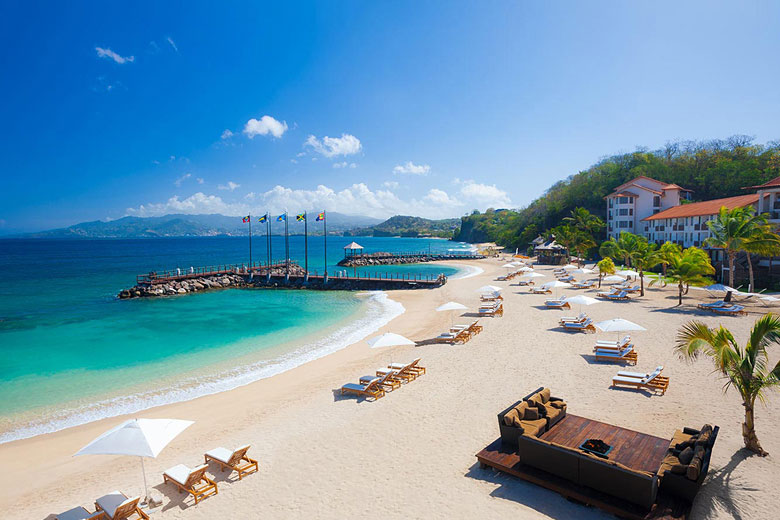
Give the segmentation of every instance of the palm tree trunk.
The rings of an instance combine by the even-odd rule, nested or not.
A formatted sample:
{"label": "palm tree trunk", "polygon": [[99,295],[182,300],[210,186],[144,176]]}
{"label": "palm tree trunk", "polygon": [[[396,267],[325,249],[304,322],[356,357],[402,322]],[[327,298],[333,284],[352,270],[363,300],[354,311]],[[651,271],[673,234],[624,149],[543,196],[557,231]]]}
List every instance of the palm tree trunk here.
{"label": "palm tree trunk", "polygon": [[734,252],[728,251],[729,269],[729,286],[732,287],[734,286],[734,276],[735,262],[735,258],[736,254]]}
{"label": "palm tree trunk", "polygon": [[755,431],[754,418],[754,399],[744,403],[745,413],[745,421],[742,426],[744,443],[747,449],[762,456],[766,456],[769,454],[761,447]]}
{"label": "palm tree trunk", "polygon": [[682,305],[683,287],[683,285],[681,281],[678,285],[678,306]]}
{"label": "palm tree trunk", "polygon": [[749,285],[748,292],[753,292],[754,290],[754,274],[750,251],[749,253],[746,251],[747,258],[749,271]]}
{"label": "palm tree trunk", "polygon": [[644,297],[643,296],[645,295],[644,290],[644,273],[641,269],[639,273],[640,281],[640,296]]}
{"label": "palm tree trunk", "polygon": [[599,290],[601,288],[602,278],[602,273],[599,273],[599,281],[598,286]]}

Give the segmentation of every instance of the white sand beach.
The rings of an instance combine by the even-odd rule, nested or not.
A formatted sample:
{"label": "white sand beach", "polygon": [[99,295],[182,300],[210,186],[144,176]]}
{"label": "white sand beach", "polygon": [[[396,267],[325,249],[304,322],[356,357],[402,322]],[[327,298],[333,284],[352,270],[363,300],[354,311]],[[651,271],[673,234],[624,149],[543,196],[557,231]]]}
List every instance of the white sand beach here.
{"label": "white sand beach", "polygon": [[[555,395],[565,399],[571,413],[666,438],[683,425],[698,428],[707,422],[720,426],[709,475],[696,500],[692,517],[697,519],[768,518],[777,507],[776,485],[780,478],[780,393],[774,392],[756,412],[757,434],[770,457],[751,456],[741,450],[743,409],[736,391],[726,393],[707,359],[690,365],[678,360],[672,349],[677,328],[692,318],[729,327],[743,344],[753,320],[766,310],[759,304],[748,303],[748,317],[716,317],[694,309],[707,293],[691,290],[682,307],[676,307],[676,288],[649,288],[645,297],[625,302],[604,302],[585,309],[595,321],[616,317],[628,318],[649,330],[632,334],[639,354],[638,369],[646,370],[662,364],[672,383],[664,396],[608,388],[619,365],[593,362],[590,356],[595,338],[615,338],[615,334],[568,333],[556,328],[559,316],[579,312],[541,309],[545,296],[532,295],[512,282],[492,281],[504,272],[502,259],[465,262],[485,270],[475,276],[452,280],[441,289],[388,293],[407,310],[382,329],[420,341],[432,338],[451,324],[449,314],[433,312],[438,305],[454,299],[476,310],[480,296],[474,290],[488,282],[505,287],[504,318],[481,318],[484,331],[465,345],[424,344],[420,346],[370,349],[364,341],[295,369],[237,389],[141,412],[136,416],[191,419],[196,422],[158,456],[145,462],[151,486],[163,494],[163,508],[152,515],[152,519],[276,518],[354,518],[369,515],[385,518],[506,518],[601,519],[612,515],[567,501],[558,494],[489,469],[480,469],[474,455],[498,437],[497,413],[540,386],[549,386]],[[44,519],[81,504],[91,509],[94,498],[116,489],[136,495],[144,491],[138,459],[118,456],[72,456],[81,446],[128,417],[116,417],[45,435],[0,445],[0,509],[11,519]],[[162,484],[162,471],[181,462],[192,467],[203,461],[203,453],[217,446],[234,447],[250,442],[250,455],[259,460],[260,471],[239,481],[210,468],[220,492],[196,505],[170,485]],[[420,356],[427,374],[374,402],[339,396],[335,389],[392,362],[406,361]],[[538,266],[539,271],[552,281],[551,268]],[[563,294],[595,293],[564,288]],[[780,358],[780,348],[772,347],[773,362]]]}

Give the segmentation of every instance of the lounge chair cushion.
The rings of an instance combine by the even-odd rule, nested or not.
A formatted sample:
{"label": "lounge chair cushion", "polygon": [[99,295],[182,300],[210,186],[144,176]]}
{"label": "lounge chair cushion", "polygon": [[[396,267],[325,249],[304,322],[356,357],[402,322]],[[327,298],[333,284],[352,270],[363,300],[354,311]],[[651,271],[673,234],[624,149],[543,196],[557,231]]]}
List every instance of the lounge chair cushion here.
{"label": "lounge chair cushion", "polygon": [[113,518],[117,509],[126,502],[134,500],[125,496],[121,491],[113,491],[112,492],[97,499],[96,503],[101,509],[107,513],[109,517]]}
{"label": "lounge chair cushion", "polygon": [[98,515],[98,513],[90,513],[84,508],[80,506],[64,512],[56,516],[56,520],[87,520],[93,517]]}
{"label": "lounge chair cushion", "polygon": [[709,445],[713,430],[712,426],[708,424],[705,424],[700,431],[698,438],[695,442],[695,446],[705,446],[705,447]]}
{"label": "lounge chair cushion", "polygon": [[567,406],[566,402],[562,401],[552,401],[548,403],[548,405],[554,408],[562,410],[565,410]]}
{"label": "lounge chair cushion", "polygon": [[164,471],[167,476],[179,483],[185,485],[188,478],[192,470],[187,466],[183,464],[179,464]]}
{"label": "lounge chair cushion", "polygon": [[506,426],[522,427],[519,414],[517,408],[511,410],[504,415],[504,422]]}
{"label": "lounge chair cushion", "polygon": [[703,459],[705,451],[703,447],[700,446],[696,448],[696,452],[690,463],[687,467],[687,471],[686,475],[689,480],[696,481],[699,477],[703,463]]}
{"label": "lounge chair cushion", "polygon": [[543,390],[539,392],[540,398],[541,396],[542,403],[547,403],[550,399],[551,394],[551,390],[548,388],[544,388]]}
{"label": "lounge chair cushion", "polygon": [[692,447],[687,447],[679,453],[677,457],[682,465],[686,465],[690,464],[692,459],[694,455],[694,451]]}
{"label": "lounge chair cushion", "polygon": [[219,447],[209,451],[205,453],[206,455],[221,462],[226,463],[230,460],[234,452],[223,447]]}
{"label": "lounge chair cushion", "polygon": [[366,386],[352,383],[347,383],[342,386],[342,390],[343,389],[358,391],[364,391],[366,388]]}
{"label": "lounge chair cushion", "polygon": [[545,431],[546,423],[546,419],[542,418],[535,420],[525,420],[521,423],[525,434],[539,437],[538,436]]}
{"label": "lounge chair cushion", "polygon": [[539,409],[537,408],[527,407],[525,411],[523,419],[525,420],[529,420],[533,421],[539,419],[541,414],[539,413]]}

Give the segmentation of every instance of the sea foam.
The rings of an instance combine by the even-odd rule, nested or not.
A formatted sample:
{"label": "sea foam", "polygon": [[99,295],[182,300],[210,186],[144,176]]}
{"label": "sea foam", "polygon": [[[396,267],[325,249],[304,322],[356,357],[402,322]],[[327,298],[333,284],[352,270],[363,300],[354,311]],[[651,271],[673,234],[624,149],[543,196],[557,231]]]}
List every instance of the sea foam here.
{"label": "sea foam", "polygon": [[366,308],[361,317],[323,337],[297,347],[273,359],[236,367],[213,375],[180,380],[177,384],[138,393],[103,400],[83,406],[60,409],[56,412],[11,429],[0,434],[0,444],[56,431],[106,418],[135,413],[154,407],[188,400],[229,390],[282,373],[342,349],[363,339],[406,311],[402,304],[389,298],[385,292],[374,291],[357,294],[366,299]]}

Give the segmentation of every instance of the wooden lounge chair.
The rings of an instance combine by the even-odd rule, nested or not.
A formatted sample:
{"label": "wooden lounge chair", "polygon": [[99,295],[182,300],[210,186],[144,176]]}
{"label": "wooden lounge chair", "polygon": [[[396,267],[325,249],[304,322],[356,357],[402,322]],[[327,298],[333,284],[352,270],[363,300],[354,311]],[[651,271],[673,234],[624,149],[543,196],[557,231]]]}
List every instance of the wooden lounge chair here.
{"label": "wooden lounge chair", "polygon": [[569,303],[562,299],[555,299],[553,300],[546,300],[545,303],[546,308],[551,308],[562,309],[564,308],[569,309],[571,308]]}
{"label": "wooden lounge chair", "polygon": [[530,286],[534,285],[534,282],[530,280],[521,280],[516,284],[519,286]]}
{"label": "wooden lounge chair", "polygon": [[503,316],[503,305],[496,305],[498,306],[486,307],[481,307],[478,312],[482,316],[489,316],[493,317],[498,316]]}
{"label": "wooden lounge chair", "polygon": [[411,362],[407,364],[397,363],[392,363],[387,367],[398,371],[399,375],[406,376],[411,376],[413,380],[420,375],[426,374],[426,369],[418,364],[422,358],[417,358]]}
{"label": "wooden lounge chair", "polygon": [[714,307],[710,309],[711,311],[721,315],[747,315],[747,311],[744,311],[744,306],[738,305],[733,305],[729,307]]}
{"label": "wooden lounge chair", "polygon": [[177,486],[180,492],[185,492],[193,496],[196,504],[204,497],[218,494],[217,484],[205,475],[208,466],[204,464],[194,468],[190,468],[182,463],[168,469],[163,473],[164,483],[170,482]]}
{"label": "wooden lounge chair", "polygon": [[541,286],[539,287],[533,287],[530,292],[534,294],[552,294],[552,293],[551,289]]}
{"label": "wooden lounge chair", "polygon": [[575,280],[576,279],[572,276],[570,275],[568,276],[558,277],[558,280],[562,282],[574,282]]}
{"label": "wooden lounge chair", "polygon": [[622,290],[628,293],[637,293],[641,291],[641,287],[638,285],[634,285],[636,286],[622,288]]}
{"label": "wooden lounge chair", "polygon": [[376,376],[362,376],[358,382],[362,385],[366,385],[372,382],[377,376],[381,380],[375,384],[387,390],[393,391],[401,386],[401,379],[396,376],[395,371],[387,370],[380,375],[377,371]]}
{"label": "wooden lounge chair", "polygon": [[733,305],[731,303],[720,300],[720,301],[705,303],[699,303],[696,307],[702,310],[709,310],[713,308],[720,307],[729,306]]}
{"label": "wooden lounge chair", "polygon": [[583,322],[565,322],[560,325],[565,329],[571,331],[579,331],[587,333],[595,333],[596,329],[591,319],[589,318]]}
{"label": "wooden lounge chair", "polygon": [[484,294],[480,296],[480,300],[483,302],[490,302],[503,301],[503,296],[499,294],[495,295],[486,295]]}
{"label": "wooden lounge chair", "polygon": [[664,367],[659,365],[652,373],[648,374],[641,378],[632,377],[627,375],[617,375],[613,377],[612,383],[612,387],[617,387],[621,386],[639,390],[644,389],[652,390],[654,392],[660,392],[663,396],[669,385],[669,378],[660,375]]}
{"label": "wooden lounge chair", "polygon": [[340,394],[351,393],[360,396],[371,397],[375,400],[385,396],[385,391],[379,383],[384,378],[380,377],[375,377],[366,384],[360,384],[348,383],[342,386],[340,390]]}
{"label": "wooden lounge chair", "polygon": [[631,344],[631,339],[630,335],[626,335],[619,341],[601,340],[597,340],[594,349],[602,349],[621,350],[627,346]]}
{"label": "wooden lounge chair", "polygon": [[95,512],[91,513],[83,507],[79,506],[59,514],[55,518],[55,520],[103,520],[107,518],[104,512],[99,510]]}
{"label": "wooden lounge chair", "polygon": [[621,350],[603,349],[597,348],[595,351],[595,355],[596,361],[621,362],[625,362],[631,364],[636,365],[638,357],[637,352],[634,350],[633,345],[631,345]]}
{"label": "wooden lounge chair", "polygon": [[620,292],[612,294],[598,293],[597,292],[597,296],[604,299],[613,300],[628,300],[630,299],[628,295],[625,290],[621,290]]}
{"label": "wooden lounge chair", "polygon": [[478,320],[476,320],[465,330],[467,330],[473,335],[478,334],[483,330],[482,326],[478,324]]}
{"label": "wooden lounge chair", "polygon": [[585,322],[588,318],[587,314],[583,312],[576,317],[570,316],[561,317],[558,322],[561,324],[568,322],[569,323],[581,323]]}
{"label": "wooden lounge chair", "polygon": [[572,283],[572,287],[578,289],[588,289],[593,288],[596,286],[596,282],[592,281],[588,282],[574,282]]}
{"label": "wooden lounge chair", "polygon": [[235,450],[231,450],[221,447],[216,448],[205,453],[204,460],[207,465],[211,461],[218,464],[221,470],[237,471],[240,481],[244,475],[250,474],[258,471],[258,461],[247,456],[250,445],[246,445],[240,447]]}
{"label": "wooden lounge chair", "polygon": [[140,496],[129,498],[120,491],[114,491],[97,499],[95,503],[96,510],[104,512],[104,516],[112,520],[123,520],[132,518],[137,514],[137,517],[145,520],[149,520],[149,516],[139,508]]}

